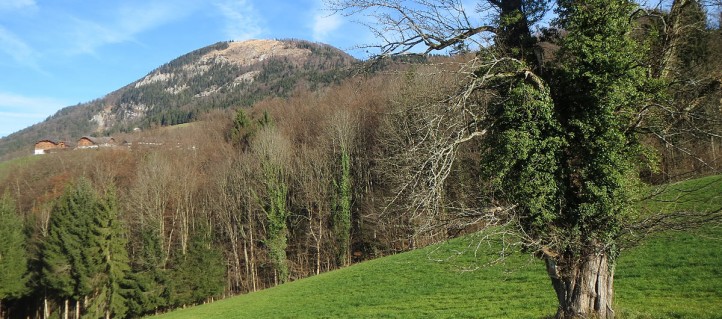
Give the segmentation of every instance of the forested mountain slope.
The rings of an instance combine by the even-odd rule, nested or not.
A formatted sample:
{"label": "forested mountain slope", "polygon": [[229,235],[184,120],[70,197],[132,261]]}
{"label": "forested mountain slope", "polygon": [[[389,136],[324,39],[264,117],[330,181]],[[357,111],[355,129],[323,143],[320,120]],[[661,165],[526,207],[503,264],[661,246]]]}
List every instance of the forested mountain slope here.
{"label": "forested mountain slope", "polygon": [[45,121],[0,139],[0,160],[31,153],[32,145],[40,138],[57,138],[71,142],[84,135],[105,135],[158,125],[164,126],[189,122],[211,109],[246,106],[269,96],[286,96],[298,88],[313,90],[335,82],[346,76],[349,66],[356,61],[353,57],[328,45],[298,40],[251,40],[242,42],[221,42],[186,54],[152,71],[146,76],[102,98],[90,102],[64,108]]}

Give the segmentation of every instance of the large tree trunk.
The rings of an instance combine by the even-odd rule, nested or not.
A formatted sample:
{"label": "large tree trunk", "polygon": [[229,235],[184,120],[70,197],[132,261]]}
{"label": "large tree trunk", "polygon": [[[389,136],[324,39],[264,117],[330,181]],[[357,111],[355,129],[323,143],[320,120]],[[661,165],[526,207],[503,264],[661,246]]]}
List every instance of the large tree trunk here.
{"label": "large tree trunk", "polygon": [[322,243],[321,243],[323,236],[322,230],[323,224],[323,219],[319,217],[318,225],[319,229],[319,233],[317,238],[316,241],[317,252],[316,259],[316,275],[320,274],[321,268],[321,247]]}
{"label": "large tree trunk", "polygon": [[[77,300],[75,304],[75,319],[80,319],[81,305],[81,304],[80,300]],[[85,296],[83,306],[87,305],[87,296]]]}
{"label": "large tree trunk", "polygon": [[[253,228],[254,221],[252,212],[251,205],[247,205],[247,213],[248,233],[249,239],[248,239],[250,250],[250,265],[251,275],[252,291],[257,291],[257,271],[255,259],[255,252],[254,248],[255,244],[254,237],[254,226]],[[247,201],[247,203],[251,203],[252,197],[249,191]]]}
{"label": "large tree trunk", "polygon": [[45,295],[43,301],[43,317],[44,319],[48,319],[50,315],[48,303],[47,295]]}
{"label": "large tree trunk", "polygon": [[610,319],[614,318],[614,312],[612,307],[613,295],[613,282],[614,266],[610,262],[606,253],[598,253],[579,258],[558,257],[546,256],[545,259],[547,270],[558,299],[559,307],[556,318],[560,319],[575,318],[591,318]]}
{"label": "large tree trunk", "polygon": [[[243,250],[245,269],[245,280],[241,279],[243,283],[243,288],[244,292],[248,292],[252,290],[251,289],[252,284],[250,281],[252,280],[251,267],[252,266],[250,262],[248,250],[248,246],[249,246],[248,242],[244,237],[243,246]],[[241,274],[239,272],[239,278],[241,278]],[[239,261],[239,268],[240,266],[240,259]]]}
{"label": "large tree trunk", "polygon": [[660,78],[667,79],[674,77],[679,70],[680,64],[679,58],[680,56],[680,42],[682,42],[683,30],[692,26],[685,26],[682,17],[682,13],[685,7],[695,4],[690,0],[676,0],[673,1],[667,24],[665,44],[661,63]]}
{"label": "large tree trunk", "polygon": [[533,41],[529,26],[529,22],[524,12],[524,1],[520,0],[501,0],[491,2],[496,4],[500,10],[500,21],[507,21],[500,26],[500,31],[497,35],[497,40],[502,49],[515,58],[523,60],[531,64],[535,63],[533,48]]}

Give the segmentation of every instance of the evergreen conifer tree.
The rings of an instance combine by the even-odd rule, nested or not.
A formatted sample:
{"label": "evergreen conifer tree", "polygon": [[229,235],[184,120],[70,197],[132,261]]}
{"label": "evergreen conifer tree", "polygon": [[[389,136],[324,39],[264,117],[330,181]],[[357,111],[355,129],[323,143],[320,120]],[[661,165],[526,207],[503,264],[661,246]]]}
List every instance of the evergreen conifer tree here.
{"label": "evergreen conifer tree", "polygon": [[123,317],[128,310],[121,286],[129,269],[123,225],[119,219],[116,200],[112,192],[105,200],[97,194],[87,180],[81,179],[68,188],[56,202],[51,211],[48,233],[42,248],[42,268],[41,272],[42,282],[51,295],[64,301],[64,312],[69,312],[69,300],[75,300],[75,314],[82,314],[84,318]]}
{"label": "evergreen conifer tree", "polygon": [[213,247],[209,241],[200,236],[196,235],[193,239],[189,251],[184,255],[178,256],[177,266],[173,273],[174,274],[172,283],[173,289],[172,303],[176,305],[198,304],[203,302],[209,298],[222,293],[225,286],[225,276],[226,270],[222,253],[217,249]]}
{"label": "evergreen conifer tree", "polygon": [[136,233],[137,233],[135,254],[131,257],[131,271],[128,278],[128,299],[129,315],[132,317],[137,317],[148,314],[168,306],[169,300],[169,290],[168,286],[169,278],[169,271],[166,270],[163,262],[164,258],[164,251],[161,246],[160,241],[155,231],[146,226],[140,226]]}
{"label": "evergreen conifer tree", "polygon": [[26,239],[23,233],[23,222],[17,214],[14,202],[7,194],[0,199],[0,319],[5,317],[4,303],[5,299],[21,297],[27,292],[27,278],[28,264],[26,249]]}
{"label": "evergreen conifer tree", "polygon": [[68,300],[73,299],[76,303],[76,307],[83,298],[90,295],[93,289],[91,277],[94,273],[94,262],[97,258],[88,244],[91,240],[91,230],[92,217],[97,207],[97,200],[89,183],[82,179],[74,185],[67,188],[63,195],[56,201],[51,211],[47,235],[42,247],[42,261],[41,280],[50,295],[65,300],[65,311],[68,312]]}
{"label": "evergreen conifer tree", "polygon": [[104,199],[98,202],[97,209],[93,219],[92,241],[89,243],[96,252],[97,271],[95,275],[94,286],[95,293],[88,312],[91,318],[106,317],[121,318],[125,316],[128,308],[126,304],[126,291],[123,287],[126,283],[128,273],[130,269],[126,247],[127,243],[124,226],[119,216],[119,212],[115,194],[111,190]]}

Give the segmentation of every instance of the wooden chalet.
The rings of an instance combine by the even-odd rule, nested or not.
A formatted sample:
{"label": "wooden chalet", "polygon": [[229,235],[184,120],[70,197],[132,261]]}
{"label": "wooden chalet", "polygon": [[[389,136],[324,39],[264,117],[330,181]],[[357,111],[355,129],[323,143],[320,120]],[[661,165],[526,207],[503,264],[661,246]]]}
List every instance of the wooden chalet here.
{"label": "wooden chalet", "polygon": [[54,139],[42,139],[35,143],[34,155],[39,155],[62,151],[70,149],[66,142],[60,140]]}
{"label": "wooden chalet", "polygon": [[98,137],[82,136],[77,142],[76,149],[86,149],[106,147],[112,147],[116,145],[116,140],[112,137]]}

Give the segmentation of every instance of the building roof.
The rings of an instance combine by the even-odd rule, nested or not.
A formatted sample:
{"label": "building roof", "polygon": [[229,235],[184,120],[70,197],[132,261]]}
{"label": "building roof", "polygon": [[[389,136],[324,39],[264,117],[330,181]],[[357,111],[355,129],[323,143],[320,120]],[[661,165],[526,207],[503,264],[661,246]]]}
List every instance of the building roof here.
{"label": "building roof", "polygon": [[49,142],[54,144],[58,144],[63,143],[67,145],[68,143],[61,139],[55,138],[43,138],[36,141],[36,144],[42,142]]}
{"label": "building roof", "polygon": [[79,140],[86,139],[97,145],[113,143],[116,141],[113,137],[98,137],[84,136],[79,139]]}

